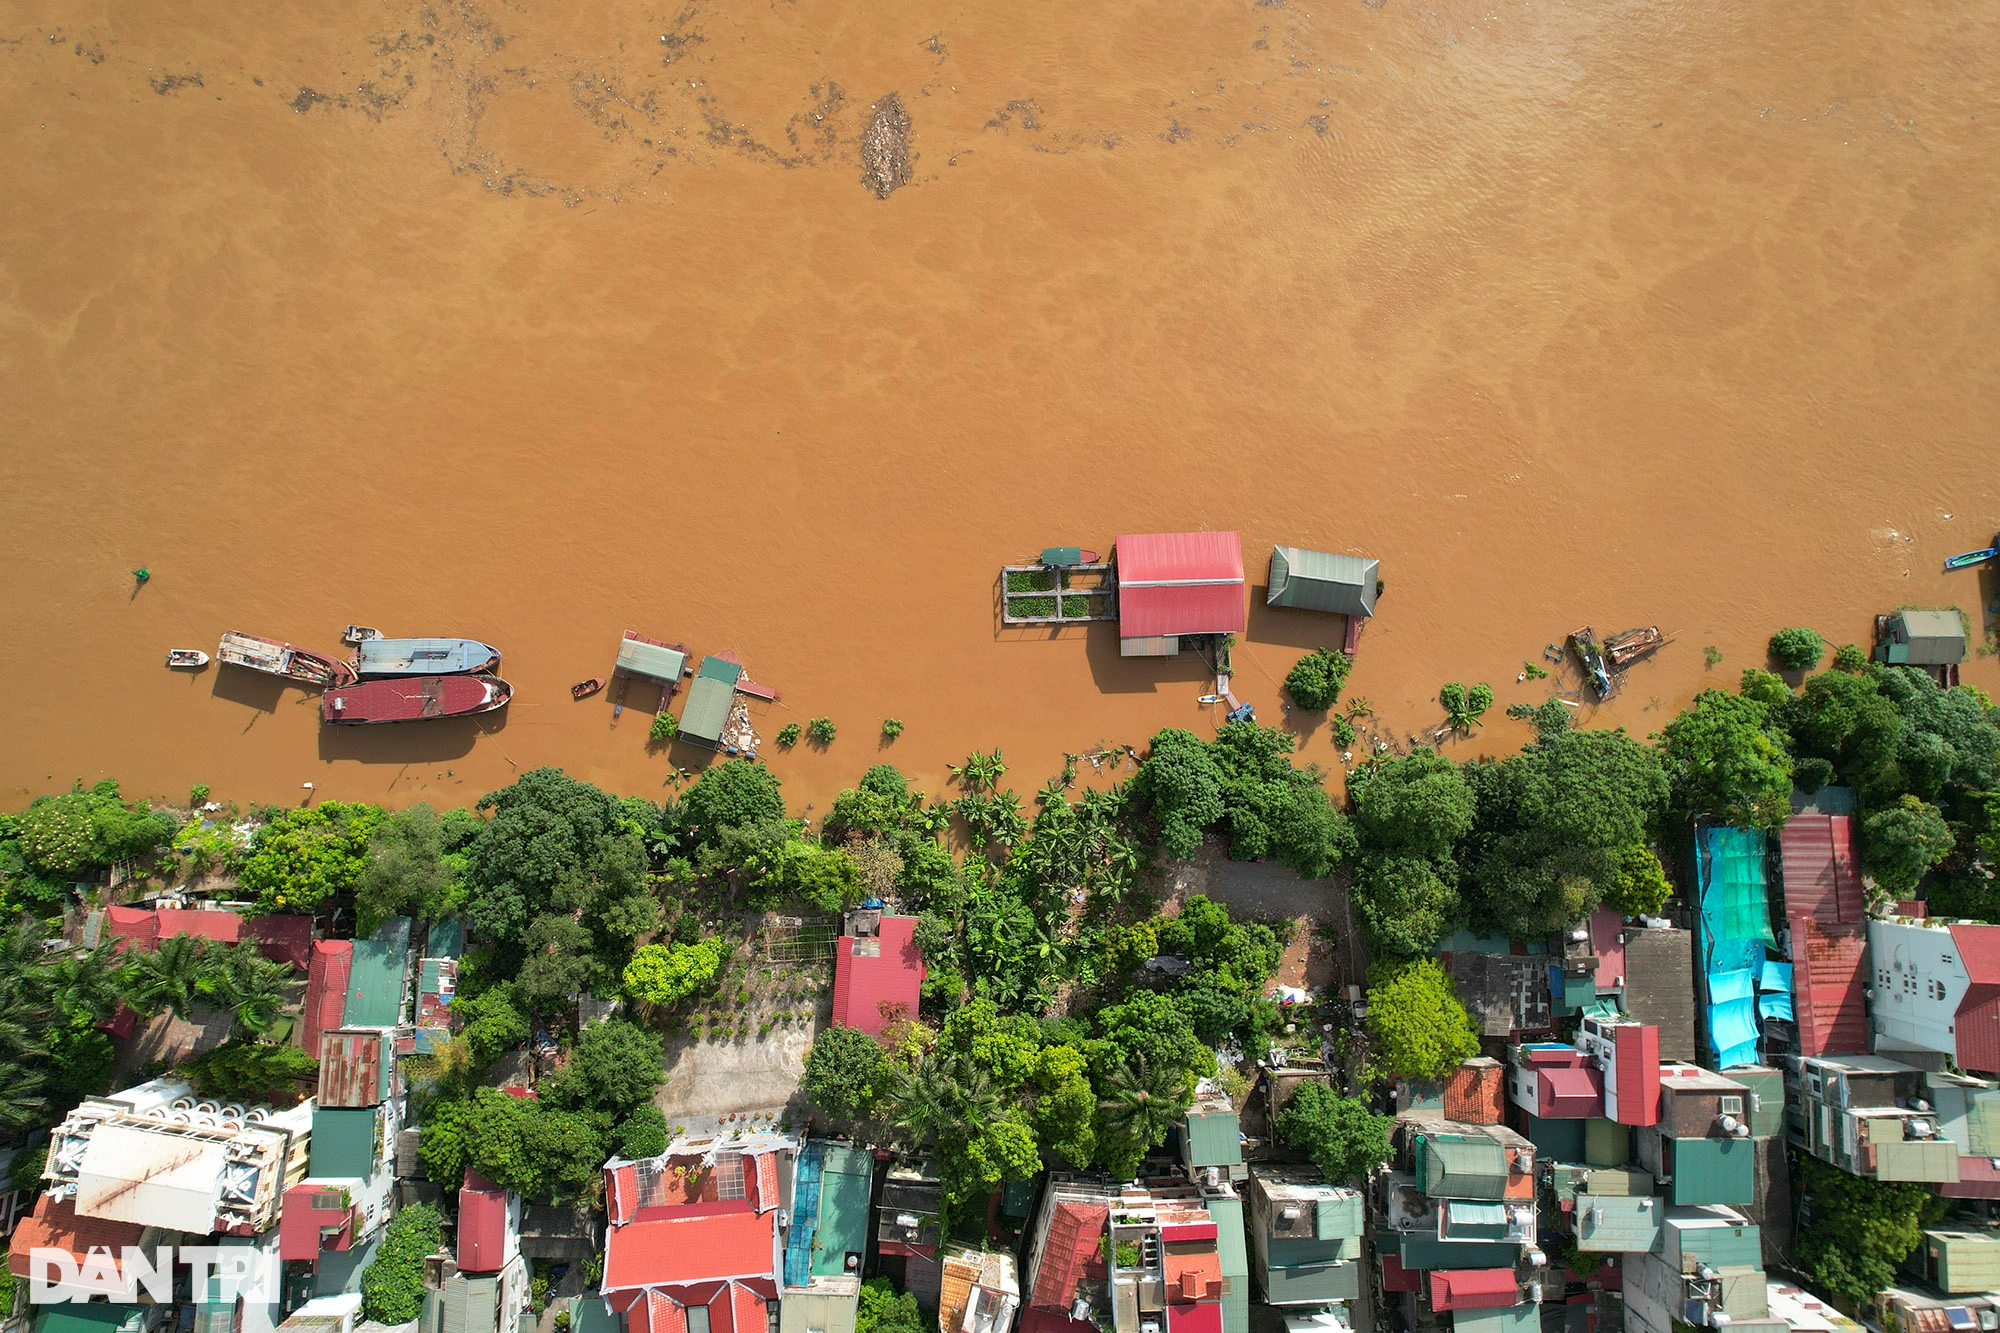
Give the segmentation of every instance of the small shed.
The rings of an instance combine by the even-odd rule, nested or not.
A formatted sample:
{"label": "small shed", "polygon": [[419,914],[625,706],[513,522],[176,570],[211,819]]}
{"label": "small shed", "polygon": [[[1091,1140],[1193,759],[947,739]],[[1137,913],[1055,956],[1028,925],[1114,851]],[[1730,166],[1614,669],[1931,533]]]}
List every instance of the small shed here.
{"label": "small shed", "polygon": [[1963,618],[1957,610],[1923,610],[1905,609],[1880,618],[1875,660],[1886,663],[1930,666],[1958,664],[1965,658],[1966,632]]}
{"label": "small shed", "polygon": [[679,733],[682,738],[712,748],[719,747],[723,733],[727,726],[736,685],[743,672],[742,664],[729,661],[717,655],[711,655],[703,659],[689,692],[680,722]]}
{"label": "small shed", "polygon": [[1275,546],[1269,566],[1267,605],[1365,617],[1372,616],[1379,583],[1379,559],[1309,550],[1290,546]]}
{"label": "small shed", "polygon": [[621,642],[614,667],[615,674],[640,678],[670,687],[677,684],[688,658],[685,650],[628,631]]}

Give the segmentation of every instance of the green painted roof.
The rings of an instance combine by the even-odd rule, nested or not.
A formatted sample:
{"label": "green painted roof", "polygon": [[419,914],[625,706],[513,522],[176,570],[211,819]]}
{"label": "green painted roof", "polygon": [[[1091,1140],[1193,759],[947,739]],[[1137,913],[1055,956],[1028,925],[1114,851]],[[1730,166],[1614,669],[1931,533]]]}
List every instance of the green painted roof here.
{"label": "green painted roof", "polygon": [[394,1027],[403,1020],[403,987],[408,963],[411,921],[401,916],[386,923],[368,940],[353,941],[349,985],[342,1018],[343,1027]]}
{"label": "green painted roof", "polygon": [[1748,1118],[1753,1138],[1775,1137],[1784,1132],[1784,1089],[1782,1072],[1774,1069],[1732,1069],[1726,1076],[1743,1084],[1747,1090],[1756,1096],[1756,1103]]}
{"label": "green painted roof", "polygon": [[1673,1140],[1673,1166],[1672,1201],[1676,1204],[1748,1204],[1755,1201],[1755,1156],[1758,1145],[1750,1139],[1687,1138]]}
{"label": "green painted roof", "polygon": [[1359,1294],[1359,1264],[1353,1260],[1315,1266],[1267,1269],[1265,1273],[1266,1300],[1273,1304],[1319,1302],[1356,1299]]}
{"label": "green painted roof", "polygon": [[1578,1162],[1584,1157],[1585,1122],[1580,1119],[1545,1118],[1529,1115],[1526,1119],[1526,1136],[1536,1145],[1539,1159],[1567,1162]]}
{"label": "green painted roof", "polygon": [[424,954],[426,958],[459,958],[464,950],[465,926],[462,918],[455,918],[433,922],[429,926]]}
{"label": "green painted roof", "polygon": [[1190,1112],[1186,1120],[1188,1162],[1194,1168],[1237,1165],[1243,1162],[1238,1116],[1232,1111],[1214,1111],[1203,1113]]}
{"label": "green painted roof", "polygon": [[378,1108],[318,1108],[313,1111],[311,1136],[309,1142],[309,1174],[314,1177],[328,1179],[364,1178],[372,1174],[377,1164],[376,1153],[379,1140]]}
{"label": "green painted roof", "polygon": [[1755,1224],[1727,1225],[1690,1225],[1692,1219],[1670,1218],[1666,1226],[1674,1232],[1681,1255],[1694,1257],[1719,1269],[1734,1266],[1760,1266],[1762,1262],[1761,1231]]}
{"label": "green painted roof", "polygon": [[686,653],[676,649],[632,639],[622,639],[615,662],[615,671],[664,683],[677,682],[686,663]]}
{"label": "green painted roof", "polygon": [[1206,1202],[1206,1209],[1217,1227],[1217,1250],[1223,1278],[1242,1278],[1248,1274],[1248,1250],[1245,1233],[1242,1199],[1234,1197],[1211,1197]]}
{"label": "green painted roof", "polygon": [[1348,1192],[1337,1198],[1319,1200],[1317,1205],[1316,1234],[1321,1240],[1362,1236],[1364,1229],[1362,1197],[1358,1192]]}
{"label": "green painted roof", "polygon": [[1929,1141],[1894,1141],[1875,1144],[1876,1178],[1885,1181],[1906,1181],[1932,1183],[1950,1183],[1959,1180],[1957,1145],[1948,1139]]}
{"label": "green painted roof", "polygon": [[1482,1136],[1428,1135],[1423,1138],[1425,1149],[1425,1192],[1432,1197],[1495,1199],[1504,1197],[1507,1175],[1505,1150],[1497,1140]]}
{"label": "green painted roof", "polygon": [[1379,576],[1379,560],[1279,545],[1274,549],[1270,565],[1266,604],[1333,613],[1372,616]]}
{"label": "green painted roof", "polygon": [[1657,1198],[1585,1194],[1576,1195],[1575,1210],[1578,1248],[1587,1252],[1640,1252],[1653,1250],[1659,1239],[1665,1210],[1662,1201]]}
{"label": "green painted roof", "polygon": [[1430,1235],[1419,1233],[1403,1233],[1400,1237],[1400,1261],[1405,1268],[1416,1270],[1470,1268],[1511,1267],[1521,1248],[1517,1243],[1476,1241],[1452,1242],[1441,1241]]}
{"label": "green painted roof", "polygon": [[679,724],[681,733],[712,744],[719,742],[727,723],[735,685],[741,674],[740,665],[711,656],[704,659],[689,692]]}
{"label": "green painted roof", "polygon": [[65,1303],[30,1307],[35,1313],[34,1333],[110,1333],[128,1324],[135,1329],[142,1325],[146,1311],[140,1305],[87,1303]]}
{"label": "green painted roof", "polygon": [[1452,1311],[1453,1333],[1539,1333],[1541,1305],[1524,1303],[1496,1309],[1473,1309]]}
{"label": "green painted roof", "polygon": [[1266,1265],[1275,1268],[1304,1268],[1356,1257],[1360,1249],[1358,1237],[1322,1239],[1311,1237],[1293,1238],[1270,1235],[1265,1242]]}
{"label": "green painted roof", "polygon": [[1631,1128],[1601,1117],[1592,1117],[1585,1120],[1584,1162],[1592,1167],[1623,1167],[1631,1161]]}
{"label": "green painted roof", "polygon": [[834,1276],[846,1273],[845,1258],[850,1251],[865,1260],[871,1221],[870,1198],[874,1167],[873,1155],[855,1149],[828,1145],[823,1148],[818,1217],[814,1232],[811,1271],[815,1276]]}

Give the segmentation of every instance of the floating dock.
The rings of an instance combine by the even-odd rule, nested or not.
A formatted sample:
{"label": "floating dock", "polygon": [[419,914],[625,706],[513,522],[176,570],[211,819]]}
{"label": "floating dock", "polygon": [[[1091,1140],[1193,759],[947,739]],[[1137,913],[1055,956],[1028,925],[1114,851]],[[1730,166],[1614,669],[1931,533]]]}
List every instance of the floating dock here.
{"label": "floating dock", "polygon": [[1002,623],[1009,626],[1068,625],[1117,620],[1116,586],[1110,561],[1069,565],[1019,564],[1001,567]]}

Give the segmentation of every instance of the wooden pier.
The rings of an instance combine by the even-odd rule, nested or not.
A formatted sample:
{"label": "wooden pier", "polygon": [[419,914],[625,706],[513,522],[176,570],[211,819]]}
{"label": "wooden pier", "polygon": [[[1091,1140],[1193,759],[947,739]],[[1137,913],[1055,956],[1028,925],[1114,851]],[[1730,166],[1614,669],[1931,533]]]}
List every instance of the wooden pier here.
{"label": "wooden pier", "polygon": [[1111,562],[1062,566],[1035,564],[1004,565],[1001,572],[1002,624],[1010,626],[1065,626],[1117,620],[1116,586]]}

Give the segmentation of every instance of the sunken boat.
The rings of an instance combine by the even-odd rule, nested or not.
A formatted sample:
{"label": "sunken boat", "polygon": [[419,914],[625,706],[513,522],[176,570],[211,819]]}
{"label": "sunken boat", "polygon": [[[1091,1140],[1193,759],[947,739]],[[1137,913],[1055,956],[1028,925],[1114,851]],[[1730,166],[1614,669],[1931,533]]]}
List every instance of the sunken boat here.
{"label": "sunken boat", "polygon": [[322,698],[322,721],[330,724],[351,725],[381,724],[471,716],[503,709],[511,699],[512,685],[498,677],[487,675],[456,675],[372,679],[325,692]]}
{"label": "sunken boat", "polygon": [[355,668],[347,662],[307,651],[285,642],[235,631],[223,633],[216,656],[221,663],[290,679],[319,688],[332,688],[352,684],[357,678]]}

